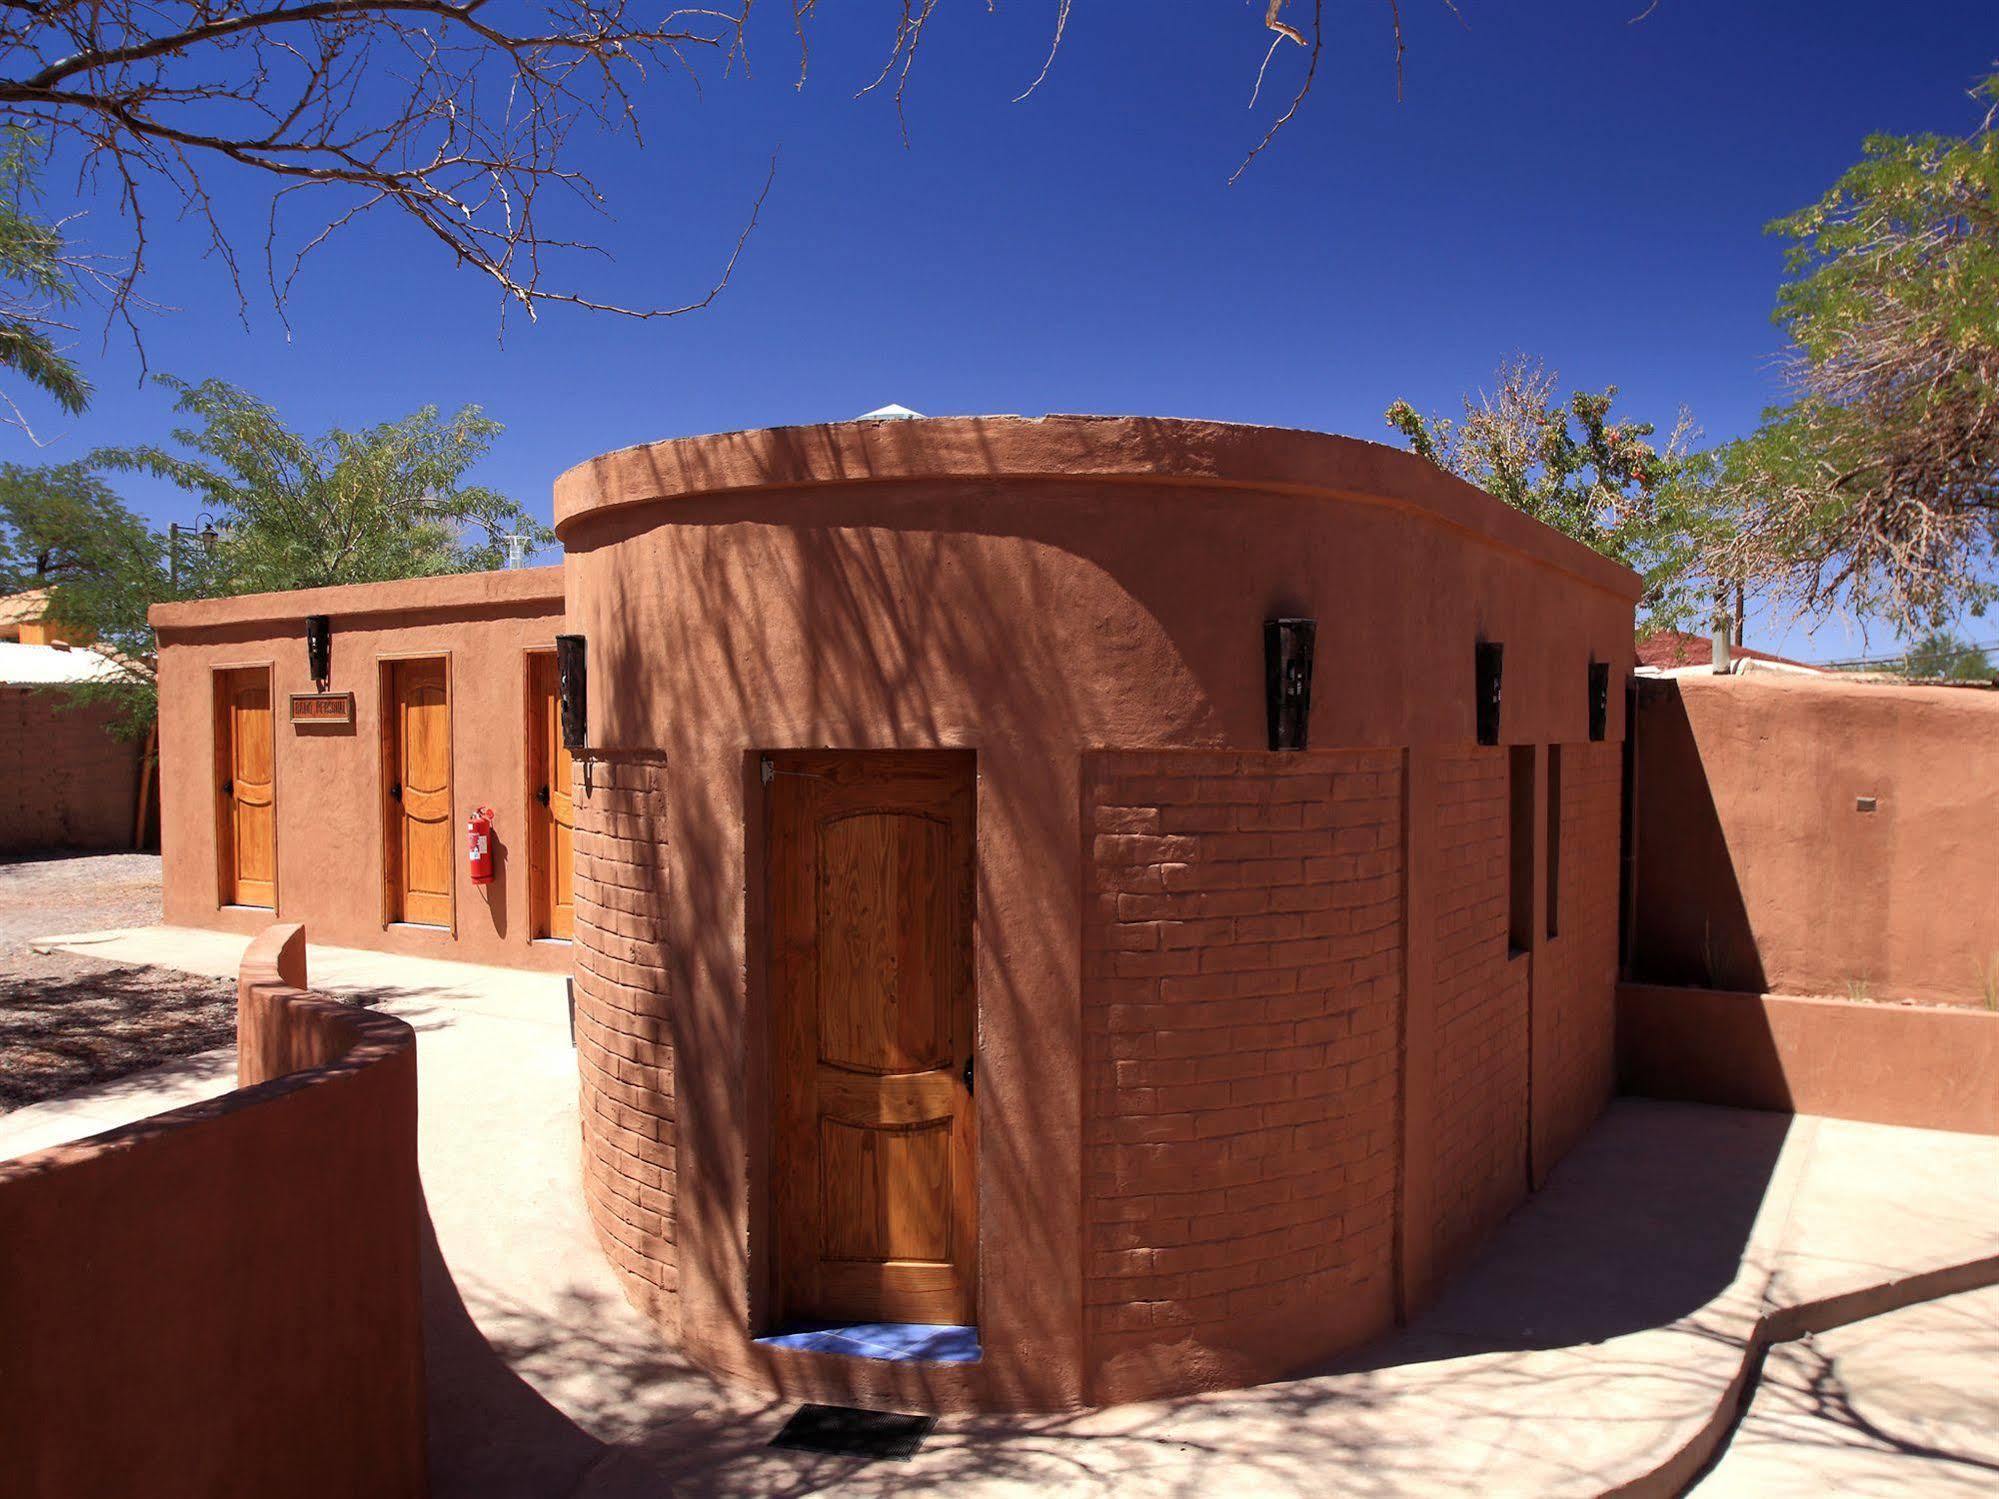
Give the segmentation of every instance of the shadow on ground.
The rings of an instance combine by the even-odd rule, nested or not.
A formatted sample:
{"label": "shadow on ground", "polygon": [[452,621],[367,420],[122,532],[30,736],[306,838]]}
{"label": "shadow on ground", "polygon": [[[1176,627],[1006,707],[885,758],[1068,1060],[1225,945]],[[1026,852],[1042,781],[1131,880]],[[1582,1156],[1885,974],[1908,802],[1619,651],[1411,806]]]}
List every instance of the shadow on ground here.
{"label": "shadow on ground", "polygon": [[[1510,1454],[1529,1454],[1560,1491],[1592,1492],[1620,1447],[1603,1436],[1603,1404],[1590,1398],[1605,1382],[1633,1378],[1667,1409],[1712,1410],[1716,1384],[1650,1352],[1623,1365],[1612,1355],[1551,1367],[1534,1350],[1565,1349],[1665,1326],[1733,1358],[1737,1348],[1702,1313],[1735,1279],[1791,1120],[1786,1116],[1644,1104],[1615,1108],[1452,1289],[1414,1325],[1331,1367],[1249,1390],[1103,1411],[1043,1416],[945,1418],[912,1465],[773,1451],[766,1445],[794,1406],[718,1388],[662,1343],[637,1347],[588,1292],[540,1311],[471,1286],[485,1331],[474,1324],[425,1224],[434,1493],[454,1495],[750,1495],[789,1499],[832,1491],[854,1494],[924,1491],[962,1483],[1079,1493],[1190,1495],[1217,1491],[1403,1493],[1429,1485],[1450,1490],[1466,1477],[1462,1443],[1482,1444],[1502,1467]],[[1436,1378],[1418,1365],[1485,1354]],[[1437,1449],[1451,1440],[1462,1445],[1448,1461]]]}

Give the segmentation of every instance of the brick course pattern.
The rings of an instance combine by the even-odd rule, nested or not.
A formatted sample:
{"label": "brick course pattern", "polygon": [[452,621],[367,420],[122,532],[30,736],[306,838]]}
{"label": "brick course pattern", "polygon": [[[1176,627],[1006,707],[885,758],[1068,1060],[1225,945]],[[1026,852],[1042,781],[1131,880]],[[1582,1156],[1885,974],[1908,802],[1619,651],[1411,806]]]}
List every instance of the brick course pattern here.
{"label": "brick course pattern", "polygon": [[1537,960],[1535,1006],[1539,1012],[1534,1087],[1537,1116],[1537,1171],[1559,1160],[1587,1131],[1609,1099],[1615,1084],[1615,1000],[1618,958],[1619,884],[1611,872],[1618,869],[1622,788],[1622,745],[1584,742],[1563,746],[1561,841],[1557,937],[1545,943]]}
{"label": "brick course pattern", "polygon": [[575,899],[574,954],[575,1038],[580,1077],[585,1198],[600,1242],[636,1304],[670,1332],[677,1331],[677,1265],[674,1202],[676,1115],[668,955],[658,923],[667,887],[663,821],[667,766],[656,756],[599,755],[576,764],[574,840]]}
{"label": "brick course pattern", "polygon": [[1435,1265],[1444,1274],[1461,1264],[1482,1238],[1526,1196],[1527,1183],[1529,1031],[1529,959],[1509,956],[1508,751],[1488,748],[1446,752],[1438,763],[1434,850],[1434,999],[1437,1033],[1435,1073]]}
{"label": "brick course pattern", "polygon": [[70,709],[58,693],[21,686],[0,686],[0,764],[9,772],[0,779],[0,853],[13,854],[56,849],[130,849],[133,844],[140,748],[137,744],[115,738],[107,727],[111,714],[95,706]]}
{"label": "brick course pattern", "polygon": [[1391,1303],[1403,946],[1402,755],[1397,750],[1292,754],[1102,753],[1085,760],[1088,906],[1084,923],[1086,1326],[1099,1401],[1118,1396],[1120,1360],[1142,1372],[1149,1350],[1196,1348],[1214,1379],[1273,1373],[1231,1363],[1240,1356],[1268,1357],[1271,1322],[1287,1319],[1305,1339],[1387,1316]]}

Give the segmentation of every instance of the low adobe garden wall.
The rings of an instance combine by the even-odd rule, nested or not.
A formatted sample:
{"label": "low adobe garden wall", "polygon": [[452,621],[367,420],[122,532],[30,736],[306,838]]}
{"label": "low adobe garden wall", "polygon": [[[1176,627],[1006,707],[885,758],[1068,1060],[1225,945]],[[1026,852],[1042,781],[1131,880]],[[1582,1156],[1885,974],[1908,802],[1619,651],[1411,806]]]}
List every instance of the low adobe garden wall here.
{"label": "low adobe garden wall", "polygon": [[9,1495],[33,1496],[418,1495],[426,1492],[414,1034],[405,1023],[305,994],[303,927],[272,927],[250,947],[239,980],[240,1082],[234,1093],[0,1165],[0,1449]]}
{"label": "low adobe garden wall", "polygon": [[1950,1007],[1900,1005],[1625,984],[1619,988],[1618,1036],[1621,1088],[1645,1096],[1983,1134],[1999,1134],[1999,1013]]}

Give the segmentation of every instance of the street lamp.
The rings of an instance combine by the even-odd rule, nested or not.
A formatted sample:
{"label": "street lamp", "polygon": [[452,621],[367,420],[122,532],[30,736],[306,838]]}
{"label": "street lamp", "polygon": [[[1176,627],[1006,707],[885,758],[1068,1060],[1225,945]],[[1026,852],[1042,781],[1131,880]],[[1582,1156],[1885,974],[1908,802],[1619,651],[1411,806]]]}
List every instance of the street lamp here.
{"label": "street lamp", "polygon": [[183,526],[176,521],[169,524],[169,550],[170,584],[177,594],[179,585],[179,543],[183,535],[198,537],[205,554],[212,554],[219,534],[212,515],[205,510],[197,515],[197,528]]}

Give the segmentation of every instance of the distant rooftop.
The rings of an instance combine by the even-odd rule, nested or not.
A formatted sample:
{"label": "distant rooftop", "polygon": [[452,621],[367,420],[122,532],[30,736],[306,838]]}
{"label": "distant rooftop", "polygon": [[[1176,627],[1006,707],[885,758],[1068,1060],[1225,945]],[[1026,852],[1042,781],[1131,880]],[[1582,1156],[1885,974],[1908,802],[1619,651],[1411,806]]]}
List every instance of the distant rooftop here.
{"label": "distant rooftop", "polygon": [[0,639],[0,685],[40,685],[116,679],[119,675],[116,666],[97,651],[86,647],[64,647]]}
{"label": "distant rooftop", "polygon": [[[1677,630],[1658,630],[1639,635],[1636,644],[1636,665],[1666,670],[1711,664],[1713,659],[1711,638]],[[1813,665],[1752,648],[1736,645],[1731,647],[1731,658],[1750,659],[1815,670]]]}

